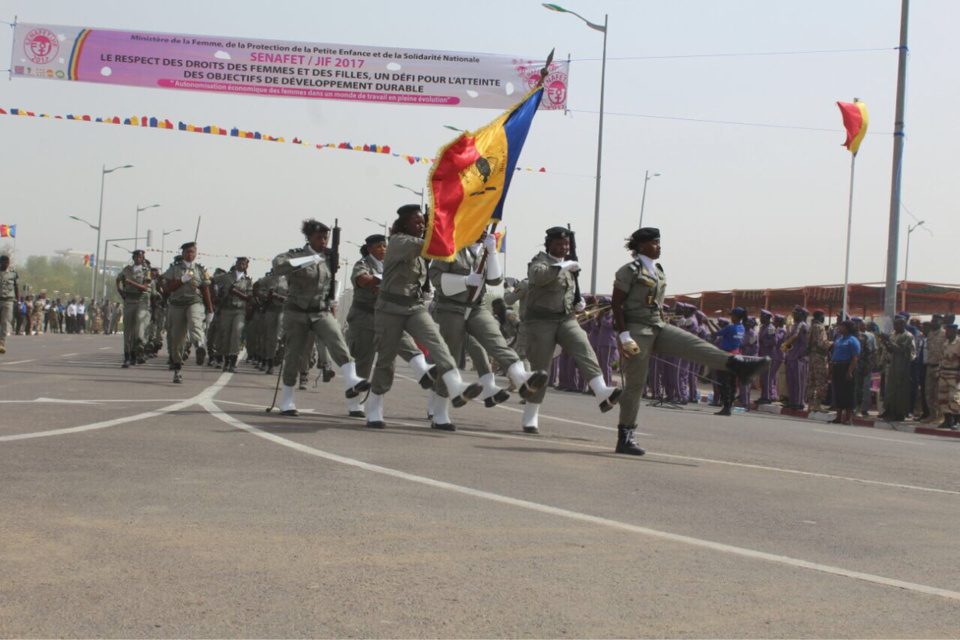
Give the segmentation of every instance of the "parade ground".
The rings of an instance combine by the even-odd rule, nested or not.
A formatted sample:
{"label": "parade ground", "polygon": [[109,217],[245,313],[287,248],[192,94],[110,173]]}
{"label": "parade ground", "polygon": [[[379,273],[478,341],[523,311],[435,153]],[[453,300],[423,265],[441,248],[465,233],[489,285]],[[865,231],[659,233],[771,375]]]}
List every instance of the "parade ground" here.
{"label": "parade ground", "polygon": [[183,385],[174,385],[162,357],[124,371],[120,336],[13,336],[0,366],[0,636],[19,637],[955,637],[960,631],[960,440],[818,423],[759,413],[717,417],[706,407],[671,410],[643,407],[637,440],[649,453],[641,458],[614,455],[616,413],[600,415],[590,396],[549,391],[542,411],[539,436],[521,433],[519,398],[492,410],[477,402],[455,413],[457,433],[432,431],[423,413],[427,397],[404,366],[386,402],[387,430],[376,431],[347,416],[340,378],[298,393],[299,418],[266,413],[276,381],[242,362],[236,375],[185,365]]}

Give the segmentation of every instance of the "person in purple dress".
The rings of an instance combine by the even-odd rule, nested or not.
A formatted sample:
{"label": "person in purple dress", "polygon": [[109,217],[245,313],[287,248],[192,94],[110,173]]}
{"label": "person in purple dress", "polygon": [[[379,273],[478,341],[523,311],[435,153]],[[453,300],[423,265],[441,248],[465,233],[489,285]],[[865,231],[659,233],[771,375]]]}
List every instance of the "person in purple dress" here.
{"label": "person in purple dress", "polygon": [[807,367],[806,351],[809,329],[806,321],[810,311],[798,305],[792,312],[794,323],[788,332],[781,348],[785,353],[785,362],[788,391],[788,401],[787,408],[801,411],[804,407]]}
{"label": "person in purple dress", "polygon": [[[613,362],[618,356],[617,334],[614,329],[611,311],[607,309],[598,315],[591,331],[591,342],[595,349],[605,382],[606,386],[613,386],[613,371],[612,366]],[[611,297],[603,296],[598,299],[598,303],[601,307],[611,305]]]}
{"label": "person in purple dress", "polygon": [[[745,332],[740,351],[742,356],[757,356],[759,353],[759,341],[756,318],[752,316],[748,316],[744,322]],[[741,406],[749,412],[751,390],[751,386],[741,383],[739,401]]]}
{"label": "person in purple dress", "polygon": [[779,352],[778,345],[778,331],[773,322],[773,314],[765,309],[761,309],[760,326],[758,330],[759,356],[770,356],[773,362],[770,369],[761,376],[761,396],[757,404],[769,404],[777,399],[776,390],[777,356]]}

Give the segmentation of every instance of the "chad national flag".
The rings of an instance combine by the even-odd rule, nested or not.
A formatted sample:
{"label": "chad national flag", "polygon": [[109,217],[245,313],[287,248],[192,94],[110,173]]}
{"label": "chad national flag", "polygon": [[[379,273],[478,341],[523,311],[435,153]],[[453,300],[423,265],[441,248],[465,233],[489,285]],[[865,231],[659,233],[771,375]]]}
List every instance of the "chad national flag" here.
{"label": "chad national flag", "polygon": [[16,238],[16,225],[8,225],[0,224],[0,238]]}
{"label": "chad national flag", "polygon": [[542,99],[543,91],[539,86],[528,94],[522,101],[476,132],[465,132],[441,150],[430,173],[429,184],[433,209],[427,229],[423,253],[424,258],[451,261],[459,250],[475,242],[491,219],[501,220],[504,201],[533,118]]}
{"label": "chad national flag", "polygon": [[844,145],[850,152],[856,155],[867,131],[869,121],[869,117],[867,109],[864,103],[856,100],[852,103],[836,102],[841,111],[844,125],[847,133],[847,138]]}

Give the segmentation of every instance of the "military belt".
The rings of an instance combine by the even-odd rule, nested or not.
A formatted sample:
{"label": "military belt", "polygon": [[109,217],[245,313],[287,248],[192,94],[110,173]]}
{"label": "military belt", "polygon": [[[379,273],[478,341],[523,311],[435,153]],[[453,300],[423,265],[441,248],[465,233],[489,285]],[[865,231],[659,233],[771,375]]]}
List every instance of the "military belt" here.
{"label": "military belt", "polygon": [[571,313],[563,312],[555,312],[543,310],[528,309],[524,318],[524,320],[531,321],[559,321],[571,316]]}
{"label": "military belt", "polygon": [[351,306],[360,310],[371,314],[375,313],[375,309],[374,305],[366,303],[356,299],[354,299]]}
{"label": "military belt", "polygon": [[423,299],[421,295],[413,296],[408,296],[381,291],[379,295],[379,298],[385,301],[400,305],[407,306],[414,305],[420,303]]}
{"label": "military belt", "polygon": [[642,316],[630,314],[624,314],[624,321],[629,324],[631,323],[636,324],[646,324],[651,323],[651,321],[655,322],[660,319],[659,315],[653,316]]}
{"label": "military belt", "polygon": [[438,305],[444,305],[449,304],[464,309],[475,309],[481,307],[483,303],[482,299],[469,302],[464,302],[449,298],[443,298],[438,301]]}

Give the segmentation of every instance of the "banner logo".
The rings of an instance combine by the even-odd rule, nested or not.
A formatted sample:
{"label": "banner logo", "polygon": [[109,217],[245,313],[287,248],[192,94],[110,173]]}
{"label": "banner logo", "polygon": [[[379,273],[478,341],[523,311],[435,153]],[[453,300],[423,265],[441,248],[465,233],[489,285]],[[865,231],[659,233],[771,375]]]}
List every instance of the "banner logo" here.
{"label": "banner logo", "polygon": [[54,33],[47,29],[41,28],[37,28],[30,31],[26,36],[24,40],[24,52],[31,61],[36,64],[46,64],[53,60],[59,52],[59,42],[57,37]]}

